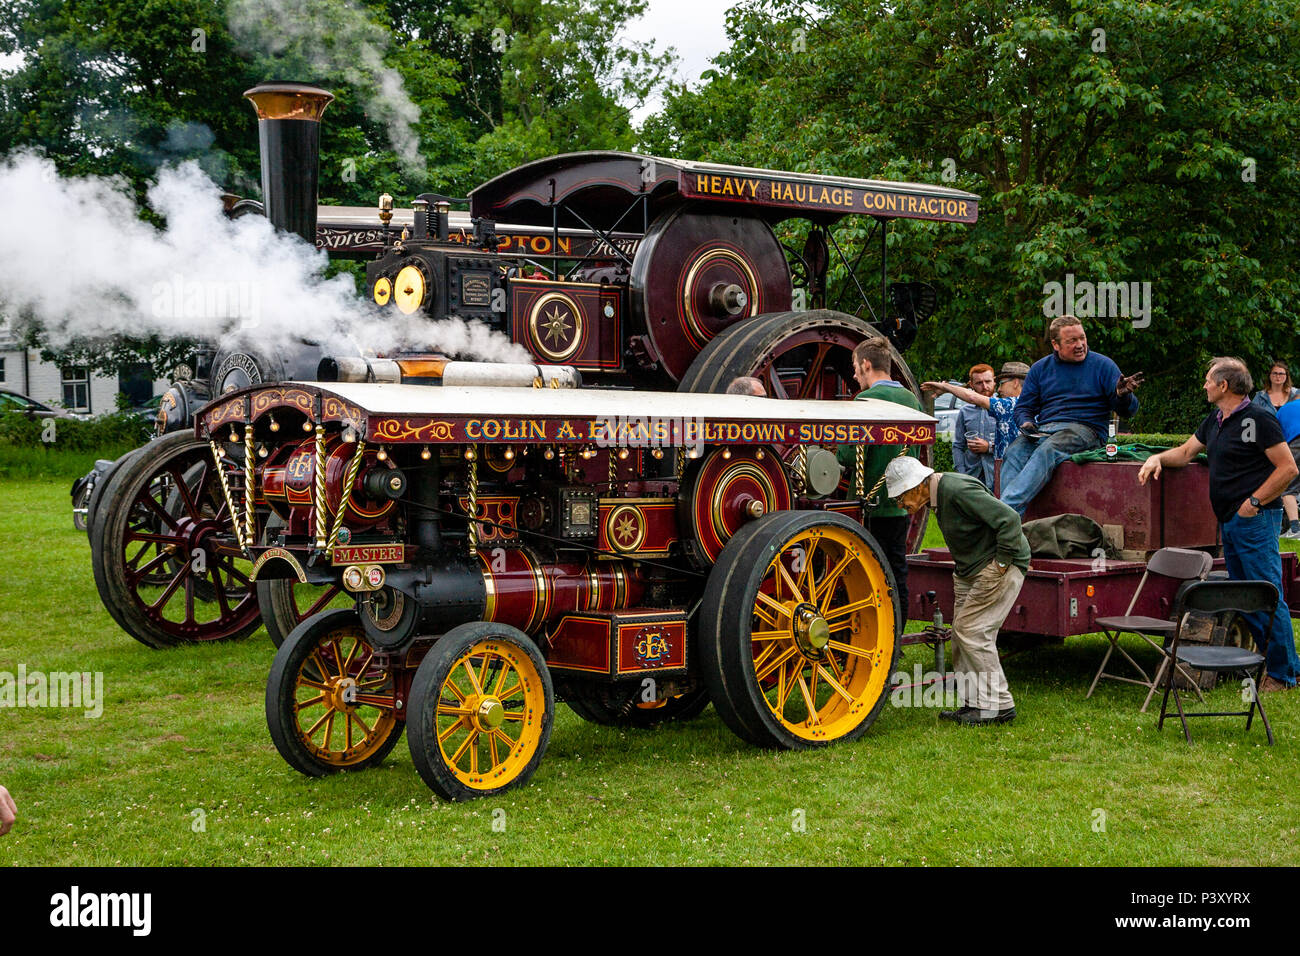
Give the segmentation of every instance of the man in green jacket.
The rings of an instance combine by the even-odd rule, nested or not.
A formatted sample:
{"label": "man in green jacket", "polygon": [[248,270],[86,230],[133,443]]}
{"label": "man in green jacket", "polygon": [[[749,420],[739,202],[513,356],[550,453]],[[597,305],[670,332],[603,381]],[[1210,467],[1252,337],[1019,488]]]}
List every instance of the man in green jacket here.
{"label": "man in green jacket", "polygon": [[[889,462],[905,451],[910,456],[918,455],[918,446],[872,445],[865,448],[863,491],[867,498],[864,506],[865,528],[882,546],[893,573],[905,622],[908,616],[907,557],[907,535],[910,516],[890,501],[882,485],[873,495],[872,490],[882,479]],[[919,402],[911,391],[893,378],[891,352],[887,338],[874,336],[858,344],[853,352],[854,376],[862,390],[855,399],[876,399],[898,403],[914,410],[920,410]],[[857,445],[844,445],[837,450],[837,458],[848,471],[851,495],[859,494],[855,479]]]}
{"label": "man in green jacket", "polygon": [[1018,595],[1030,562],[1030,548],[1016,511],[993,496],[978,478],[955,473],[938,473],[914,459],[903,457],[890,462],[885,473],[888,493],[909,516],[928,503],[933,510],[955,564],[952,632],[959,710],[940,712],[940,717],[970,726],[1013,721],[1017,713],[996,648],[997,636]]}

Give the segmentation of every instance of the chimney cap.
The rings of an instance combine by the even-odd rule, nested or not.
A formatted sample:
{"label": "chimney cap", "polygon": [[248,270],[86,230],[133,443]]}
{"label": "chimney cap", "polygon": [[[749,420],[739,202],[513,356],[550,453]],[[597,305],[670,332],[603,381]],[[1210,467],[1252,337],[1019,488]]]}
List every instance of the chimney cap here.
{"label": "chimney cap", "polygon": [[275,81],[259,84],[242,94],[253,103],[259,120],[302,120],[319,122],[325,109],[335,97],[328,91],[307,83]]}

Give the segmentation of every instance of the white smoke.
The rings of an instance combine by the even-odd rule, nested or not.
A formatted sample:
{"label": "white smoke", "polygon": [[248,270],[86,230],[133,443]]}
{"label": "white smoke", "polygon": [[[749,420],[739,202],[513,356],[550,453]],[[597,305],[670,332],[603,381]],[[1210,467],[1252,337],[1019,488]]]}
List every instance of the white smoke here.
{"label": "white smoke", "polygon": [[427,171],[414,127],[421,113],[407,93],[402,75],[382,62],[390,37],[388,31],[368,18],[365,13],[346,0],[230,0],[227,17],[229,28],[240,44],[275,59],[280,76],[336,76],[363,94],[366,114],[385,126],[391,143],[407,174],[422,179]]}
{"label": "white smoke", "polygon": [[0,162],[0,306],[6,314],[34,319],[54,349],[116,335],[217,340],[236,332],[240,342],[269,351],[292,349],[306,338],[337,354],[388,352],[398,348],[464,355],[490,361],[528,361],[527,351],[487,326],[455,318],[439,322],[378,307],[357,295],[350,276],[322,277],[329,258],[293,235],[276,232],[264,217],[252,215],[233,220],[223,214],[219,188],[192,162],[162,169],[148,192],[148,205],[167,222],[163,229],[141,220],[127,184],[117,179],[59,177],[51,160],[22,152]]}

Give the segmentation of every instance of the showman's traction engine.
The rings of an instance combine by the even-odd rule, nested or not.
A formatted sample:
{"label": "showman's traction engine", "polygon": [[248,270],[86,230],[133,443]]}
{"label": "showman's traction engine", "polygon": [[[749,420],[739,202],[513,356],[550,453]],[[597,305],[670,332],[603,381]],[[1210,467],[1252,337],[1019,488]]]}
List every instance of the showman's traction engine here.
{"label": "showman's traction engine", "polygon": [[[533,363],[468,362],[432,352],[333,355],[312,342],[271,355],[233,339],[219,344],[164,399],[158,439],[118,461],[91,492],[90,529],[96,583],[107,610],[130,635],[152,647],[243,637],[264,624],[278,649],[267,691],[267,717],[279,753],[303,773],[319,774],[377,764],[407,728],[416,766],[430,787],[452,799],[492,793],[528,779],[547,745],[557,695],[588,721],[640,725],[695,715],[711,701],[735,733],[762,747],[812,747],[863,734],[881,708],[903,617],[881,549],[860,525],[865,501],[881,493],[863,482],[861,450],[872,444],[930,445],[934,419],[893,403],[853,402],[852,348],[881,331],[895,344],[895,378],[916,389],[901,353],[936,302],[928,285],[884,281],[885,229],[892,218],[973,223],[979,197],[943,187],[709,165],[620,153],[581,153],[528,163],[471,191],[468,216],[432,193],[397,211],[386,197],[375,212],[316,206],[316,140],[329,93],[299,84],[267,84],[249,92],[260,118],[264,204],[232,200],[231,215],[259,214],[337,256],[366,259],[367,288],[376,305],[412,317],[468,319],[497,329],[530,353]],[[849,214],[873,216],[882,261],[878,298],[862,293],[864,318],[824,308],[831,250],[844,259],[831,226]],[[773,227],[795,216],[812,223],[801,253],[782,246]],[[769,397],[720,395],[737,376],[757,377]],[[857,445],[859,466],[842,474],[833,450]]]}

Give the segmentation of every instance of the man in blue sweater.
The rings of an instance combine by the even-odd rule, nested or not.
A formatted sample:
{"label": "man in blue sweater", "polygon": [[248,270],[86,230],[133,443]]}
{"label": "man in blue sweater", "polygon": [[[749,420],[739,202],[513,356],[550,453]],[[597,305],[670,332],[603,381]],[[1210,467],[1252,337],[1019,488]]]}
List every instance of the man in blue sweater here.
{"label": "man in blue sweater", "polygon": [[1049,332],[1054,353],[1035,362],[1030,369],[1014,412],[1020,434],[1008,449],[1001,470],[1001,500],[1022,516],[1027,506],[1050,479],[1056,467],[1071,455],[1100,446],[1107,433],[1112,410],[1127,419],[1137,412],[1138,403],[1134,392],[1141,383],[1142,373],[1124,377],[1115,362],[1100,353],[1090,352],[1080,319],[1067,314],[1053,320]]}

